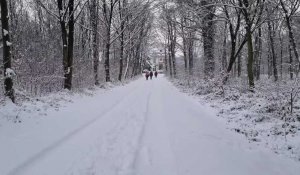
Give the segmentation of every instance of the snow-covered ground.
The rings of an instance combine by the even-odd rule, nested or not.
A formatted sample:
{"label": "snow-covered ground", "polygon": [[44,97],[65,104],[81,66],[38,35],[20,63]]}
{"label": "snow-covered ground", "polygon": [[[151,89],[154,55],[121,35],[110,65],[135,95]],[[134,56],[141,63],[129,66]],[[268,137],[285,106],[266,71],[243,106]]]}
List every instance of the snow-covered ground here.
{"label": "snow-covered ground", "polygon": [[197,175],[201,174],[218,175],[298,175],[300,171],[300,164],[288,158],[277,155],[261,146],[251,143],[242,135],[226,129],[227,125],[217,117],[215,110],[180,92],[165,78],[161,76],[157,79],[147,81],[142,78],[122,87],[117,87],[108,91],[98,90],[91,96],[84,96],[76,95],[60,105],[47,110],[42,109],[36,110],[34,104],[27,107],[25,112],[21,111],[16,123],[10,120],[11,108],[16,108],[11,103],[1,108],[0,131],[0,174],[7,175]]}
{"label": "snow-covered ground", "polygon": [[226,85],[221,89],[215,81],[207,82],[203,81],[203,79],[190,79],[186,78],[172,79],[172,82],[182,91],[199,100],[201,104],[205,104],[214,108],[217,112],[217,116],[225,121],[228,128],[233,131],[245,136],[249,141],[267,148],[278,154],[291,158],[299,162],[300,158],[300,102],[296,96],[294,103],[293,115],[290,114],[290,91],[294,85],[294,81],[283,82],[275,84],[272,80],[267,77],[262,77],[262,80],[256,82],[256,92],[252,93],[248,91],[248,84],[242,79],[235,79]]}

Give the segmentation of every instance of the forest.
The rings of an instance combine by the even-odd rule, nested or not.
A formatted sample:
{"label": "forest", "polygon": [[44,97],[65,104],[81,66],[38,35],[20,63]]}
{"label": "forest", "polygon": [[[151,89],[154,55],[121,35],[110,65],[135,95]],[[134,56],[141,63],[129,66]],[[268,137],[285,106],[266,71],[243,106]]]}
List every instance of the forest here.
{"label": "forest", "polygon": [[296,0],[218,0],[214,1],[204,0],[167,0],[163,1],[147,0],[87,0],[83,1],[67,0],[10,0],[1,2],[1,15],[8,18],[1,18],[2,32],[1,83],[2,94],[14,100],[15,89],[22,90],[31,95],[40,95],[58,91],[62,89],[82,88],[101,84],[99,82],[120,81],[140,74],[153,48],[159,49],[166,65],[165,69],[172,78],[182,73],[192,78],[199,78],[215,82],[219,89],[236,78],[241,78],[247,81],[249,91],[259,91],[259,87],[254,85],[262,79],[267,78],[273,84],[279,86],[285,83],[291,83],[289,89],[293,102],[298,93],[297,82],[299,72],[298,31],[300,24],[298,11],[300,2]]}
{"label": "forest", "polygon": [[[151,14],[151,2],[145,1],[111,0],[83,0],[57,0],[10,0],[6,1],[1,1],[2,39],[3,56],[0,59],[3,64],[1,66],[1,99],[6,96],[15,102],[15,95],[25,93],[31,96],[38,96],[59,91],[63,89],[84,88],[113,80],[121,81],[124,79],[134,77],[140,73],[143,59],[147,53],[146,49],[148,46],[149,36],[153,14]],[[7,19],[2,17],[7,15]]]}
{"label": "forest", "polygon": [[[293,112],[294,108],[298,109],[296,104],[299,91],[298,77],[300,68],[299,59],[299,35],[298,28],[300,27],[299,12],[300,1],[296,0],[198,0],[167,0],[163,1],[147,0],[52,0],[10,0],[1,2],[1,16],[8,16],[1,19],[2,30],[1,69],[1,99],[8,97],[15,103],[17,95],[40,96],[59,91],[63,89],[84,88],[110,81],[120,81],[140,75],[154,50],[160,50],[157,56],[164,61],[165,74],[173,78],[182,80],[182,83],[191,86],[202,81],[199,93],[205,94],[212,92],[224,96],[228,90],[256,94],[262,92],[269,98],[281,103],[276,106]],[[239,84],[239,87],[232,87]]]}

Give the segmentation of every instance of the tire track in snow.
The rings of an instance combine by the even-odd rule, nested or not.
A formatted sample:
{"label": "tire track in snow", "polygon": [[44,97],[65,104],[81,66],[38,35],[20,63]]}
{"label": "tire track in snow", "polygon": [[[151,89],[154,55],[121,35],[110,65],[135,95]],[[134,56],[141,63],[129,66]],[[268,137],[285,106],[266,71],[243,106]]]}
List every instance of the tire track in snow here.
{"label": "tire track in snow", "polygon": [[147,97],[147,101],[146,106],[147,106],[146,108],[145,121],[144,121],[142,129],[138,138],[137,145],[138,143],[137,149],[134,155],[134,157],[132,163],[131,170],[131,174],[135,174],[134,175],[137,173],[136,170],[138,160],[140,153],[142,150],[143,139],[145,135],[146,127],[146,126],[148,122],[149,112],[150,104],[150,100],[152,93],[151,91],[150,91]]}
{"label": "tire track in snow", "polygon": [[7,175],[18,175],[22,173],[22,171],[25,171],[29,166],[34,164],[40,159],[47,155],[49,153],[65,143],[66,142],[74,137],[79,133],[84,130],[97,121],[101,119],[105,116],[107,115],[121,104],[131,95],[136,93],[136,91],[132,90],[132,91],[125,95],[119,100],[118,100],[109,107],[103,111],[101,115],[96,117],[92,119],[88,122],[84,124],[80,127],[76,129],[71,132],[47,147],[43,149],[37,153],[33,156],[29,158],[25,161],[17,166],[11,170],[10,171]]}

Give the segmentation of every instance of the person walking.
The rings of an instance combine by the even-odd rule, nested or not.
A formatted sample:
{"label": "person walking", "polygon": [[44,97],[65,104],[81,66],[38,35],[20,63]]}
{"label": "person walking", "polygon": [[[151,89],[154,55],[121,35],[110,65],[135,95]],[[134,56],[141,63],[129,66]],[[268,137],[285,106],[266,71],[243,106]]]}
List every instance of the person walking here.
{"label": "person walking", "polygon": [[158,75],[158,72],[156,70],[154,74],[155,76],[156,79]]}
{"label": "person walking", "polygon": [[150,70],[150,78],[152,81],[153,74],[152,70],[151,72]]}
{"label": "person walking", "polygon": [[147,71],[145,74],[146,80],[148,80],[149,76],[149,72]]}

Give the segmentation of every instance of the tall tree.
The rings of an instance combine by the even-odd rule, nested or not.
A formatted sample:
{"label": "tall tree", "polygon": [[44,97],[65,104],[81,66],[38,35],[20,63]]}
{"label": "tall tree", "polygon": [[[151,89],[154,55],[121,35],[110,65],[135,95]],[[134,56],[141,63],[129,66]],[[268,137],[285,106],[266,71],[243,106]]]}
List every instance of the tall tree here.
{"label": "tall tree", "polygon": [[120,25],[120,51],[119,68],[119,73],[118,80],[121,81],[122,81],[124,60],[124,46],[125,34],[124,34],[126,19],[125,13],[127,9],[127,0],[120,0],[119,3],[119,11]]}
{"label": "tall tree", "polygon": [[254,91],[255,84],[254,81],[253,65],[254,61],[254,55],[253,38],[252,34],[260,23],[262,16],[262,12],[263,14],[265,0],[256,0],[252,1],[246,0],[239,0],[239,5],[242,10],[242,14],[244,17],[245,24],[246,38],[247,45],[248,51],[247,70],[249,87],[250,91]]}
{"label": "tall tree", "polygon": [[214,55],[215,33],[214,19],[215,15],[215,6],[213,6],[214,2],[210,0],[201,0],[201,6],[203,7],[204,15],[202,22],[202,36],[203,40],[204,60],[204,73],[206,78],[212,78],[214,77],[215,65]]}
{"label": "tall tree", "polygon": [[[300,1],[298,0],[290,0],[288,1],[280,0],[281,8],[282,6],[282,11],[284,12],[284,16],[288,31],[289,39],[290,45],[289,43],[290,51],[291,49],[294,53],[295,58],[298,63],[300,63],[299,54],[297,48],[295,39],[294,34],[292,27],[292,16],[296,13],[300,6]],[[300,64],[299,65],[300,67]]]}
{"label": "tall tree", "polygon": [[[242,31],[240,31],[241,27],[241,18],[242,12],[240,8],[229,9],[226,4],[225,6],[224,4],[223,10],[226,17],[227,22],[229,26],[230,40],[231,44],[230,45],[230,52],[229,63],[226,70],[226,74],[224,78],[224,82],[226,82],[231,71],[233,67],[237,57],[241,56],[241,54],[240,53],[246,42],[246,40],[244,37],[242,41],[241,41],[239,33]],[[236,5],[234,0],[233,3],[232,5]],[[224,3],[228,1],[223,1],[223,3]]]}
{"label": "tall tree", "polygon": [[255,74],[256,80],[259,80],[260,78],[260,73],[262,58],[262,27],[259,27],[258,30],[258,32],[256,32],[255,41],[255,51],[254,55],[255,61]]}
{"label": "tall tree", "polygon": [[[270,14],[268,14],[269,18],[269,20],[267,21],[269,37],[270,42],[271,56],[272,60],[273,74],[276,82],[278,80],[278,76],[277,63],[277,56],[275,50],[275,40],[274,42],[275,37],[275,33],[272,23],[273,23],[271,17],[270,19]],[[267,12],[270,13],[269,11],[269,7],[266,7]]]}
{"label": "tall tree", "polygon": [[111,30],[113,19],[115,5],[117,4],[119,0],[102,0],[102,12],[104,17],[105,27],[105,39],[104,58],[105,77],[106,82],[107,82],[111,81],[110,72],[110,53],[111,43]]}
{"label": "tall tree", "polygon": [[71,90],[72,86],[73,70],[73,60],[74,40],[74,29],[75,23],[74,12],[75,14],[74,7],[74,0],[69,0],[67,7],[65,7],[64,2],[63,0],[57,0],[57,5],[59,12],[59,20],[61,28],[61,34],[63,46],[63,59],[64,79],[65,77],[64,84],[64,88],[67,89]]}
{"label": "tall tree", "polygon": [[1,19],[2,27],[3,47],[3,56],[4,74],[5,78],[4,79],[5,92],[5,96],[9,97],[12,101],[13,102],[15,102],[15,98],[14,93],[12,76],[14,73],[12,69],[11,60],[11,46],[12,44],[10,40],[9,20],[8,7],[7,1],[6,0],[2,0],[0,1],[1,9]]}
{"label": "tall tree", "polygon": [[169,60],[170,74],[175,77],[176,77],[176,59],[175,54],[176,50],[177,38],[177,31],[175,15],[175,9],[172,7],[168,8],[166,8],[166,18],[167,30],[168,46]]}
{"label": "tall tree", "polygon": [[99,65],[99,42],[98,25],[99,18],[98,7],[98,1],[96,0],[92,0],[90,7],[91,19],[92,31],[92,35],[93,55],[93,59],[94,67],[93,65],[94,71],[94,77],[95,85],[99,85],[99,77],[98,73]]}

